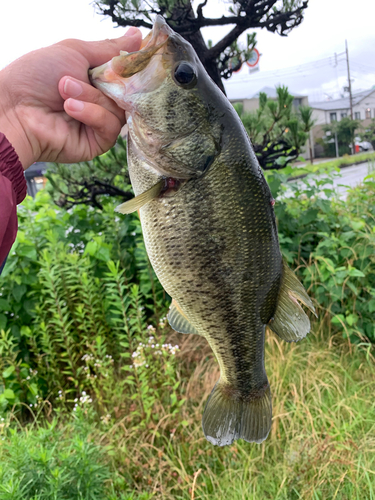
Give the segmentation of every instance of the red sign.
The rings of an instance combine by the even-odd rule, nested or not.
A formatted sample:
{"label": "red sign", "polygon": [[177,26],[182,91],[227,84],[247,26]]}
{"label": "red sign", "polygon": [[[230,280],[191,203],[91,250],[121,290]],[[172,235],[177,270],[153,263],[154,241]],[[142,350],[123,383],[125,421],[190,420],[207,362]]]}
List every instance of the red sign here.
{"label": "red sign", "polygon": [[246,62],[247,65],[252,68],[256,66],[259,63],[260,55],[259,51],[255,48],[254,48],[251,53],[249,60],[247,61]]}

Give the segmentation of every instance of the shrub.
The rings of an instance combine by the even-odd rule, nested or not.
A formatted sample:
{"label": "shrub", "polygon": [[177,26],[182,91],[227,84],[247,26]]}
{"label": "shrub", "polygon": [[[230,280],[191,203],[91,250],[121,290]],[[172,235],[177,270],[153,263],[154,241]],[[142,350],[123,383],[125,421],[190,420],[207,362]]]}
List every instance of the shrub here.
{"label": "shrub", "polygon": [[[81,205],[65,212],[52,204],[49,194],[41,192],[35,200],[26,200],[20,213],[20,232],[3,273],[0,303],[0,411],[19,403],[27,403],[27,407],[39,410],[41,401],[48,399],[55,406],[73,406],[84,392],[94,397],[100,413],[104,415],[114,400],[119,401],[120,410],[136,414],[141,426],[160,414],[156,402],[163,399],[159,384],[166,383],[172,392],[168,402],[173,411],[179,407],[182,396],[177,396],[178,382],[169,367],[171,363],[167,348],[155,350],[151,362],[134,367],[138,357],[150,353],[148,324],[156,328],[155,336],[164,335],[159,324],[169,302],[154,274],[148,261],[137,216],[121,218],[114,216],[112,203],[107,203],[101,211]],[[282,252],[314,298],[320,316],[329,332],[340,331],[354,342],[375,341],[372,315],[375,310],[375,258],[374,207],[371,201],[375,194],[374,178],[369,176],[364,185],[350,191],[346,200],[338,198],[330,187],[331,177],[309,177],[286,185],[284,174],[274,173],[269,180],[277,201],[275,206]],[[155,344],[165,345],[161,337]],[[24,417],[30,415],[22,405]],[[157,377],[160,370],[165,378]]]}
{"label": "shrub", "polygon": [[[294,183],[289,184],[289,197],[281,196],[275,206],[279,230],[281,249],[291,266],[295,267],[309,293],[314,297],[320,316],[326,319],[326,324],[335,331],[339,329],[354,342],[367,341],[375,342],[375,331],[372,317],[375,310],[375,236],[374,228],[375,207],[372,201],[375,195],[375,183],[373,174],[367,177],[364,184],[348,191],[346,197],[337,197],[331,186],[332,177],[323,177],[315,178],[311,175]],[[277,179],[273,178],[273,185],[277,187]]]}
{"label": "shrub", "polygon": [[88,437],[90,428],[85,421],[86,416],[81,413],[75,421],[65,428],[58,427],[56,419],[46,426],[35,428],[31,427],[23,429],[15,425],[7,426],[3,435],[3,442],[0,448],[0,500],[40,500],[49,499],[69,500],[77,499],[97,500],[107,498],[106,491],[106,482],[110,475],[108,466],[103,461],[103,451],[101,447],[91,442]]}
{"label": "shrub", "polygon": [[[156,324],[166,311],[166,297],[152,270],[143,244],[138,217],[120,218],[114,216],[112,203],[100,211],[82,205],[65,212],[53,205],[47,193],[41,192],[35,200],[26,199],[20,212],[20,228],[17,240],[3,272],[0,302],[1,355],[0,360],[0,410],[19,402],[35,406],[41,397],[70,403],[84,390],[97,394],[100,403],[99,392],[104,390],[104,379],[120,371],[125,358],[120,356],[121,349],[129,358],[133,352],[130,339],[133,335],[139,341],[145,341],[146,319]],[[92,357],[101,366],[100,370],[87,362]]]}

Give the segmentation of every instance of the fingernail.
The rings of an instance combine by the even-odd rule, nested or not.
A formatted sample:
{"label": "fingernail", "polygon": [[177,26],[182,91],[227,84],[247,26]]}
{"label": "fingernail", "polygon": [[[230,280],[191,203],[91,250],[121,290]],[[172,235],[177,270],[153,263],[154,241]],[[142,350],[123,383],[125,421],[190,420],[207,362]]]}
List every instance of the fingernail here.
{"label": "fingernail", "polygon": [[68,99],[66,102],[66,103],[71,111],[79,112],[83,110],[84,106],[84,102],[79,100],[73,99]]}
{"label": "fingernail", "polygon": [[132,36],[138,32],[138,29],[135,27],[130,27],[127,32],[126,32],[124,36]]}
{"label": "fingernail", "polygon": [[65,82],[64,87],[64,92],[68,95],[74,98],[77,97],[83,92],[83,88],[81,84],[68,78]]}

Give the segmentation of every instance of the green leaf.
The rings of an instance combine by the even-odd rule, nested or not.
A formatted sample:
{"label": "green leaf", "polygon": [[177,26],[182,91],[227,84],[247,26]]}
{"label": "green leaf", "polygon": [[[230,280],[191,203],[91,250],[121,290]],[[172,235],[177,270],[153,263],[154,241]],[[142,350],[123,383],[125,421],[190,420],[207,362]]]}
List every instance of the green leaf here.
{"label": "green leaf", "polygon": [[3,314],[0,314],[0,330],[5,330],[7,323],[7,316]]}
{"label": "green leaf", "polygon": [[316,220],[318,215],[319,211],[315,209],[309,209],[303,213],[301,217],[301,222],[306,225],[307,225]]}
{"label": "green leaf", "polygon": [[353,269],[350,269],[348,274],[353,277],[365,277],[365,274],[361,271],[357,269],[351,268]]}
{"label": "green leaf", "polygon": [[13,391],[14,390],[9,389],[5,389],[3,393],[4,397],[8,400],[12,400],[15,399],[15,395]]}
{"label": "green leaf", "polygon": [[15,370],[15,366],[11,365],[3,371],[2,376],[6,379],[10,377]]}
{"label": "green leaf", "polygon": [[8,301],[5,299],[0,298],[0,311],[8,311],[10,310],[10,306]]}
{"label": "green leaf", "polygon": [[17,302],[20,302],[22,297],[23,297],[27,290],[27,289],[26,285],[22,284],[18,284],[20,285],[15,285],[12,292],[14,297]]}
{"label": "green leaf", "polygon": [[347,323],[351,326],[355,324],[358,320],[359,319],[357,315],[355,314],[351,314],[346,317],[346,319]]}
{"label": "green leaf", "polygon": [[32,394],[32,395],[36,396],[38,393],[38,388],[37,384],[33,383],[29,385],[29,389]]}
{"label": "green leaf", "polygon": [[344,318],[343,314],[338,314],[333,317],[331,321],[333,324],[342,325],[344,322],[345,324],[345,316]]}
{"label": "green leaf", "polygon": [[365,222],[363,221],[354,221],[352,220],[350,224],[351,224],[352,228],[356,231],[357,231],[365,226]]}
{"label": "green leaf", "polygon": [[110,258],[110,251],[108,248],[104,247],[100,247],[98,251],[95,253],[95,257],[99,259],[100,260],[107,262]]}
{"label": "green leaf", "polygon": [[17,249],[17,254],[20,256],[29,258],[33,260],[37,260],[37,252],[34,246],[26,245],[22,245],[19,245]]}
{"label": "green leaf", "polygon": [[32,338],[32,331],[30,327],[23,325],[20,330],[21,336],[26,336],[24,337]]}
{"label": "green leaf", "polygon": [[90,241],[86,246],[83,256],[88,254],[92,256],[95,256],[96,253],[98,248],[98,244],[96,242],[92,241]]}

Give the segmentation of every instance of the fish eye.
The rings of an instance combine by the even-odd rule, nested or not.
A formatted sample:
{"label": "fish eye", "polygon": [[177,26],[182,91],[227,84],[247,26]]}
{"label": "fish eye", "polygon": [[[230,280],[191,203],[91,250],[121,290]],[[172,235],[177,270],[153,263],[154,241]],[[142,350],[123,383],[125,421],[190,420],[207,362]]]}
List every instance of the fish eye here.
{"label": "fish eye", "polygon": [[196,74],[193,67],[187,62],[181,62],[176,68],[174,73],[174,77],[177,83],[182,86],[190,88],[196,84],[197,78]]}

